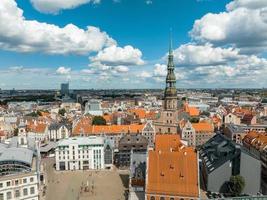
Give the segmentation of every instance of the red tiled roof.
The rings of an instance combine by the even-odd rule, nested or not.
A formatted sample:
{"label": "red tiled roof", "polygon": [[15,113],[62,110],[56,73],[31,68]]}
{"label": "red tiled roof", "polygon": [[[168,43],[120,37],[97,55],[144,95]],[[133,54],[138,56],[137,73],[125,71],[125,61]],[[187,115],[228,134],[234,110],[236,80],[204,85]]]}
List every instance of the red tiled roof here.
{"label": "red tiled roof", "polygon": [[146,191],[147,195],[153,195],[157,194],[164,195],[176,196],[189,197],[199,197],[198,182],[198,173],[197,154],[193,148],[189,147],[185,147],[181,145],[180,139],[178,135],[161,135],[156,137],[156,146],[155,150],[150,150],[148,154],[148,177]]}

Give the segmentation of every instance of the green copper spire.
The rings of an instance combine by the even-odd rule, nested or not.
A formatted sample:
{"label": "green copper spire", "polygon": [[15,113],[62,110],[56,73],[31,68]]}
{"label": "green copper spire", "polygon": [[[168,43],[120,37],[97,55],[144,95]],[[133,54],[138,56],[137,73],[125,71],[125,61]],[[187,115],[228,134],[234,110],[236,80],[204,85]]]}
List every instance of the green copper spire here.
{"label": "green copper spire", "polygon": [[172,36],[170,31],[170,36],[169,53],[168,58],[167,71],[166,84],[165,93],[165,97],[175,97],[177,96],[176,85],[176,79],[174,71],[175,68],[173,58],[172,41]]}

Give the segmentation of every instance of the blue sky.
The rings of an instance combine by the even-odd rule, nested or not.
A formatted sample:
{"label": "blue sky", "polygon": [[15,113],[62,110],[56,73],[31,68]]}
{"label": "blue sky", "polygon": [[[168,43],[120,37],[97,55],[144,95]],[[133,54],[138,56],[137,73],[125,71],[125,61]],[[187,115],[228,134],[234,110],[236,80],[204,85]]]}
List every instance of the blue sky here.
{"label": "blue sky", "polygon": [[69,81],[72,88],[164,88],[164,78],[166,74],[166,53],[168,49],[169,30],[172,29],[174,52],[176,65],[177,87],[182,88],[203,87],[207,88],[222,87],[265,87],[267,82],[258,80],[267,70],[266,50],[267,38],[263,33],[267,28],[267,13],[262,11],[267,6],[264,0],[161,0],[52,0],[2,0],[0,11],[0,88],[5,89],[15,88],[22,89],[49,89],[58,88],[61,82]]}

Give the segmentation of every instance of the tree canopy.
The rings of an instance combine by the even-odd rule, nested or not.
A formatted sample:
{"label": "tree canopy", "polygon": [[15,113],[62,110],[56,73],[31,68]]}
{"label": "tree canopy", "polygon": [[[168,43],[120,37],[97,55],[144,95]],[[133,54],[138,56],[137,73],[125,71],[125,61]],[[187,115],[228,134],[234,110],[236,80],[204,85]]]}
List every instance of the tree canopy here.
{"label": "tree canopy", "polygon": [[101,116],[94,116],[92,123],[94,125],[106,125],[106,120]]}
{"label": "tree canopy", "polygon": [[62,115],[60,116],[65,116],[66,111],[63,107],[62,109],[59,109],[58,114]]}
{"label": "tree canopy", "polygon": [[240,196],[240,195],[244,189],[245,185],[245,181],[243,177],[239,175],[235,175],[237,176],[231,176],[230,178],[229,185],[230,193],[234,196]]}

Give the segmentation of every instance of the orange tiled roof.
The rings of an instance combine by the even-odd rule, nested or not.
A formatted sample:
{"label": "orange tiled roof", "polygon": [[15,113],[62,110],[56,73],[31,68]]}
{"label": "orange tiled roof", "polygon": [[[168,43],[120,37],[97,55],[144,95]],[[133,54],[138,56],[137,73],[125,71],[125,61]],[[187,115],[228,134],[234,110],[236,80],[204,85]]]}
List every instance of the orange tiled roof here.
{"label": "orange tiled roof", "polygon": [[200,122],[198,123],[192,123],[193,128],[197,131],[195,132],[213,132],[214,130],[213,126],[211,126],[213,125],[207,122]]}
{"label": "orange tiled roof", "polygon": [[86,134],[90,133],[92,128],[91,123],[91,118],[87,116],[82,118],[78,121],[78,122],[73,128],[73,134],[76,135],[80,135],[82,133]]}
{"label": "orange tiled roof", "polygon": [[[178,135],[160,135],[156,137],[156,146],[155,150],[150,150],[148,154],[148,177],[146,190],[147,194],[155,195],[155,194],[176,196],[189,197],[199,197],[198,182],[198,172],[197,155],[193,148],[181,146],[180,139]],[[178,149],[170,151],[170,147],[179,147]]]}
{"label": "orange tiled roof", "polygon": [[189,111],[188,109],[189,112],[188,112],[190,116],[199,116],[200,112],[198,108],[194,107],[189,107]]}
{"label": "orange tiled roof", "polygon": [[[84,131],[85,134],[93,134],[91,135],[100,134],[112,134],[129,133],[141,133],[145,125],[143,124],[131,124],[129,125],[93,125],[87,126],[88,130],[87,132]],[[75,135],[79,134],[82,132],[78,130],[72,133]]]}
{"label": "orange tiled roof", "polygon": [[199,116],[200,112],[198,108],[194,107],[190,106],[192,107],[189,106],[188,102],[185,102],[184,105],[184,111],[186,112],[191,116]]}
{"label": "orange tiled roof", "polygon": [[112,120],[112,115],[110,114],[104,114],[103,117],[106,121],[108,123],[110,123]]}
{"label": "orange tiled roof", "polygon": [[137,108],[133,109],[129,109],[128,112],[134,114],[140,119],[155,119],[156,115],[156,112],[154,111],[146,111],[145,109],[141,108]]}
{"label": "orange tiled roof", "polygon": [[262,149],[267,147],[267,137],[266,133],[258,133],[255,131],[250,131],[243,139],[243,143],[247,146],[256,148],[258,150],[262,150]]}
{"label": "orange tiled roof", "polygon": [[47,127],[47,124],[46,124],[42,122],[37,122],[29,121],[26,126],[28,132],[40,133],[44,133]]}
{"label": "orange tiled roof", "polygon": [[173,135],[165,134],[157,134],[155,138],[155,149],[158,150],[162,150],[167,151],[171,148],[173,149],[177,149],[181,147],[182,145],[181,140],[180,142],[180,137],[181,136],[172,134]]}

